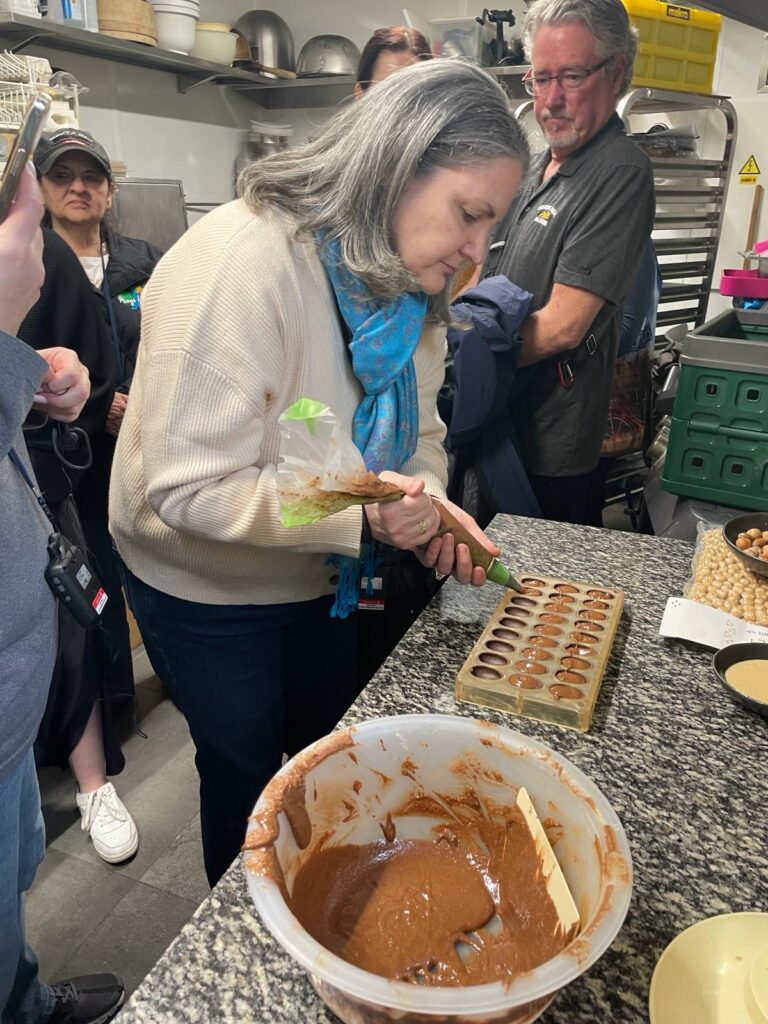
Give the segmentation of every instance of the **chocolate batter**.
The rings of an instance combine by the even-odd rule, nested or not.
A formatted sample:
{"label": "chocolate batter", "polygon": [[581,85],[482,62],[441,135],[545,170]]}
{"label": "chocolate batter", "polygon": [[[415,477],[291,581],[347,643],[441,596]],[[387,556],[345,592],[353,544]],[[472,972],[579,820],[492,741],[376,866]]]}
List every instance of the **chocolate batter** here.
{"label": "chocolate batter", "polygon": [[321,945],[354,965],[384,977],[432,985],[470,985],[511,979],[555,956],[573,937],[562,933],[556,909],[546,889],[539,854],[520,810],[514,806],[492,820],[482,813],[435,826],[432,839],[398,839],[390,816],[382,830],[386,838],[363,846],[347,845],[318,849],[296,874],[289,907],[304,927]]}

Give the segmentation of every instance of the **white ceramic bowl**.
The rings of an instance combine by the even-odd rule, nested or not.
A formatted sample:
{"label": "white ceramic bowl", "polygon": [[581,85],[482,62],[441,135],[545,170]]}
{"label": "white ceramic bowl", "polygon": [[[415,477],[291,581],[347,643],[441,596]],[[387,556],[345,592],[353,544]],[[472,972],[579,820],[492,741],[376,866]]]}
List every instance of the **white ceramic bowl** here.
{"label": "white ceramic bowl", "polygon": [[195,32],[195,40],[191,55],[195,57],[228,67],[234,59],[237,43],[237,37],[234,33],[217,29],[213,30],[201,27],[199,23]]}
{"label": "white ceramic bowl", "polygon": [[722,915],[700,921],[679,934],[664,950],[654,970],[649,993],[650,1024],[768,1024],[768,913],[743,912]]}
{"label": "white ceramic bowl", "polygon": [[185,4],[184,0],[178,0],[178,2],[167,2],[153,4],[154,13],[171,14],[182,14],[199,18],[199,4],[190,2]]}
{"label": "white ceramic bowl", "polygon": [[[251,828],[260,832],[267,816],[287,777],[303,774],[307,792],[324,794],[321,800],[306,802],[313,836],[305,850],[299,850],[283,812],[277,814],[278,833],[273,849],[290,893],[298,870],[318,844],[366,843],[381,838],[380,824],[388,810],[395,810],[422,785],[443,795],[462,793],[467,779],[449,769],[460,760],[472,766],[473,783],[480,799],[494,803],[513,804],[518,787],[526,788],[541,819],[558,822],[560,828],[549,833],[552,846],[579,909],[582,930],[565,951],[506,985],[500,982],[464,987],[424,987],[387,979],[357,968],[317,944],[291,913],[271,872],[263,870],[271,855],[246,854],[245,869],[250,892],[264,924],[279,943],[303,966],[320,997],[347,1024],[369,1021],[460,1021],[464,1024],[529,1024],[542,1014],[558,990],[586,971],[608,948],[621,928],[631,897],[631,857],[626,837],[616,814],[600,790],[570,762],[542,744],[511,730],[468,718],[436,715],[412,715],[371,720],[346,731],[352,745],[341,746],[345,734],[335,733],[308,748],[281,769],[258,800]],[[410,838],[431,834],[435,819],[411,818],[404,824]],[[416,765],[415,771],[402,772],[407,757]]]}
{"label": "white ceramic bowl", "polygon": [[179,53],[188,54],[194,45],[196,18],[192,15],[174,12],[170,13],[161,11],[155,8],[155,22],[159,47]]}
{"label": "white ceramic bowl", "polygon": [[157,4],[154,8],[155,13],[172,14],[181,14],[194,17],[195,19],[199,18],[199,8],[195,6],[177,6],[169,4]]}

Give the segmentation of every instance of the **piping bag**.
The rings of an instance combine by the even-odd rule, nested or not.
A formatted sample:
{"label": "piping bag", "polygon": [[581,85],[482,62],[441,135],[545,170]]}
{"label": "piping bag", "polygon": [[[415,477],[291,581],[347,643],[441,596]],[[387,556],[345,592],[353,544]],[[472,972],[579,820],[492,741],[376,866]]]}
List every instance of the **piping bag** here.
{"label": "piping bag", "polygon": [[488,580],[523,594],[524,590],[522,585],[516,581],[511,570],[503,563],[484,548],[455,517],[439,498],[432,496],[432,501],[440,516],[441,526],[436,535],[441,536],[447,533],[451,533],[457,542],[465,544],[470,552],[473,566],[479,566],[484,569]]}
{"label": "piping bag", "polygon": [[[366,469],[361,453],[352,440],[341,427],[331,409],[323,403],[302,397],[282,413],[279,419],[281,433],[277,471],[277,488],[283,525],[287,527],[310,524],[351,506],[398,500],[404,496],[402,491]],[[451,532],[457,542],[467,544],[474,565],[482,567],[490,581],[520,592],[524,589],[513,577],[511,570],[484,548],[437,497],[432,499],[442,524],[436,536]]]}

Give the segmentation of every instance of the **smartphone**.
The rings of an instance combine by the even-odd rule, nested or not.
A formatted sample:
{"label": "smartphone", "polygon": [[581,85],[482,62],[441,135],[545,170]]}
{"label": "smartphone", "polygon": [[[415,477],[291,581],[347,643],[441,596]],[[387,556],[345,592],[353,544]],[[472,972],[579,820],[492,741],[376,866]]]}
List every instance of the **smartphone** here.
{"label": "smartphone", "polygon": [[4,220],[10,209],[27,162],[32,158],[49,115],[51,104],[51,97],[45,93],[40,93],[31,100],[25,113],[23,121],[11,148],[0,183],[0,223]]}

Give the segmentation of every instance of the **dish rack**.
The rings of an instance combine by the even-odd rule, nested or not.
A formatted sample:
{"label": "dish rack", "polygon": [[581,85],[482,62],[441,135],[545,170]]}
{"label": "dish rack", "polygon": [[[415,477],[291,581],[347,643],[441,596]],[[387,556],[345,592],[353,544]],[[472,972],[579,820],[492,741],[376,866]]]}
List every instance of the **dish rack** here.
{"label": "dish rack", "polygon": [[79,87],[61,88],[50,84],[52,72],[51,66],[47,59],[12,53],[7,50],[0,52],[0,132],[13,133],[20,127],[29,102],[38,92],[49,91],[52,96],[51,110],[45,130],[53,130],[59,127],[77,127],[79,123]]}

